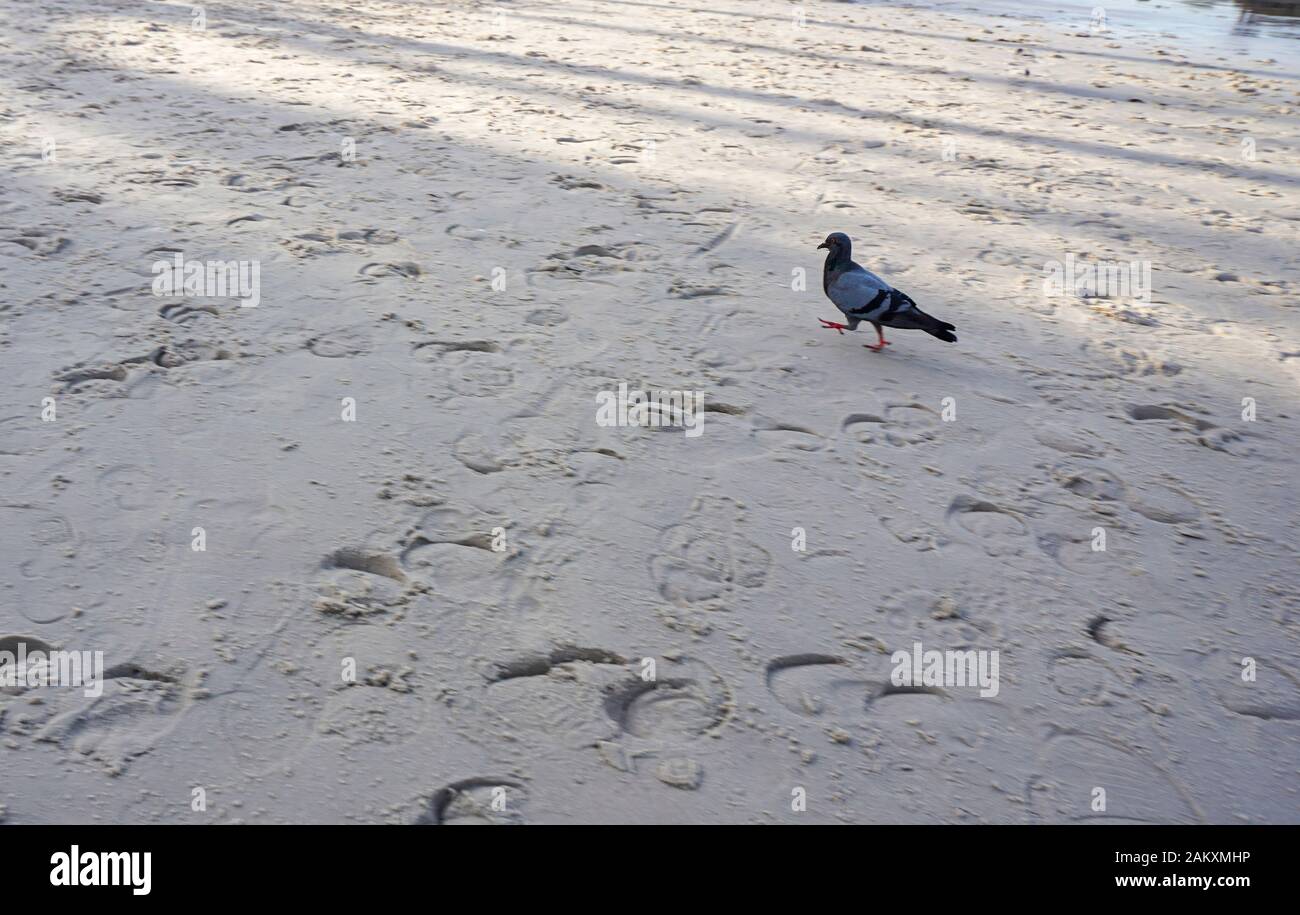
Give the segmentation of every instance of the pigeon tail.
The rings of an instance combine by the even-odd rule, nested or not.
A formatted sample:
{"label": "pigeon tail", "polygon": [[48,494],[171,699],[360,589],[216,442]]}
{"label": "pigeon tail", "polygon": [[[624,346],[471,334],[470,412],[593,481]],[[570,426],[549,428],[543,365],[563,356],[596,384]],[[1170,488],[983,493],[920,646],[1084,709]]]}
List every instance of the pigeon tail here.
{"label": "pigeon tail", "polygon": [[920,311],[917,316],[919,318],[918,327],[933,336],[946,342],[958,342],[955,333],[955,326],[949,323],[941,321]]}

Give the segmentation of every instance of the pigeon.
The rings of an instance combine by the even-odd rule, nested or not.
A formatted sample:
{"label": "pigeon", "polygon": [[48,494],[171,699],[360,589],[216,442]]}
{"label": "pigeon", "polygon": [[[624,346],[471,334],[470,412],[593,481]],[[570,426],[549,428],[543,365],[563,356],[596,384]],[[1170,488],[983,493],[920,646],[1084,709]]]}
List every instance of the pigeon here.
{"label": "pigeon", "polygon": [[826,295],[849,320],[847,325],[820,319],[824,328],[837,330],[841,334],[846,330],[855,330],[860,322],[869,321],[878,334],[878,344],[864,346],[878,353],[891,342],[884,339],[881,325],[902,329],[920,329],[946,342],[956,342],[955,326],[937,319],[923,312],[910,297],[851,259],[852,245],[850,238],[842,232],[833,232],[817,247],[828,249],[823,275],[823,288]]}

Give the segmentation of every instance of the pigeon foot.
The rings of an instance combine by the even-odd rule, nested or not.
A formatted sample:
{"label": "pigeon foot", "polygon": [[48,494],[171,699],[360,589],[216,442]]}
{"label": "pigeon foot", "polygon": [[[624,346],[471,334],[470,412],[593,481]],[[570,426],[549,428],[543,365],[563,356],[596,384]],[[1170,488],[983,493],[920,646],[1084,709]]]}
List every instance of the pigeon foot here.
{"label": "pigeon foot", "polygon": [[891,345],[891,341],[886,341],[882,339],[878,344],[865,344],[864,347],[876,352],[880,352],[886,346]]}
{"label": "pigeon foot", "polygon": [[821,322],[823,327],[827,329],[835,329],[842,335],[845,330],[849,329],[846,325],[821,319],[817,319]]}

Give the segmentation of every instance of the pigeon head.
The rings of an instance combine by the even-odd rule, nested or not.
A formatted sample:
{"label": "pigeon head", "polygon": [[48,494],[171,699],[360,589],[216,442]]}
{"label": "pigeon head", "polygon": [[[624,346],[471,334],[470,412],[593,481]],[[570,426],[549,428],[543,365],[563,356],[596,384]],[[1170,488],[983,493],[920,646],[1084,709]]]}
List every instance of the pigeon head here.
{"label": "pigeon head", "polygon": [[839,232],[834,232],[827,236],[824,242],[817,247],[820,249],[828,249],[832,255],[847,257],[851,255],[852,244],[850,238],[845,233]]}

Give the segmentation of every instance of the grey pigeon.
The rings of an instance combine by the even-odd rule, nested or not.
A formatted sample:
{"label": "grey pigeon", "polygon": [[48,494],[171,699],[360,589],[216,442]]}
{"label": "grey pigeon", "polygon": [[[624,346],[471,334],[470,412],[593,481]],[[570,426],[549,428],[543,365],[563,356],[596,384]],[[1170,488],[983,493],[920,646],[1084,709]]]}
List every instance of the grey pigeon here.
{"label": "grey pigeon", "polygon": [[921,311],[911,298],[851,259],[852,245],[850,238],[842,232],[833,232],[818,248],[828,249],[823,275],[823,288],[826,295],[848,319],[848,325],[819,319],[825,328],[835,329],[842,334],[844,330],[855,330],[860,322],[867,321],[876,329],[879,342],[865,347],[878,352],[891,343],[883,338],[882,325],[902,329],[919,329],[947,342],[956,342],[955,326],[937,319]]}

